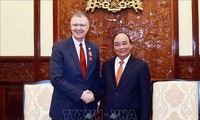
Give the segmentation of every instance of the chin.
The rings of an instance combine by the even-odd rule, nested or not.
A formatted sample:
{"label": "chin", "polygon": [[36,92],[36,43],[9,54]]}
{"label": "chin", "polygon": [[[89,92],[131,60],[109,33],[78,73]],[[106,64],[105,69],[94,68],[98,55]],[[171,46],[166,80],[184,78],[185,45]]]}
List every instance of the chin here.
{"label": "chin", "polygon": [[81,40],[85,37],[80,36],[82,37],[78,36],[74,38],[78,39],[76,40]]}

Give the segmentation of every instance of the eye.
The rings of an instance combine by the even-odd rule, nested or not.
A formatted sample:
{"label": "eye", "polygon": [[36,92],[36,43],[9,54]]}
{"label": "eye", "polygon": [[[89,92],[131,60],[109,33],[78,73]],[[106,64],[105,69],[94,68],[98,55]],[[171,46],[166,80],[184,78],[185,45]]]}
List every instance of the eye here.
{"label": "eye", "polygon": [[78,27],[78,26],[82,28],[88,26],[85,24],[78,24],[76,23],[71,25],[74,27]]}
{"label": "eye", "polygon": [[122,44],[124,46],[128,45],[129,43],[127,41],[123,41]]}
{"label": "eye", "polygon": [[73,27],[78,27],[78,24],[72,24]]}
{"label": "eye", "polygon": [[80,24],[80,27],[86,27],[88,25],[82,24]]}
{"label": "eye", "polygon": [[117,47],[118,46],[120,46],[120,43],[115,43],[114,45]]}
{"label": "eye", "polygon": [[123,42],[122,44],[123,46],[127,45],[127,42]]}

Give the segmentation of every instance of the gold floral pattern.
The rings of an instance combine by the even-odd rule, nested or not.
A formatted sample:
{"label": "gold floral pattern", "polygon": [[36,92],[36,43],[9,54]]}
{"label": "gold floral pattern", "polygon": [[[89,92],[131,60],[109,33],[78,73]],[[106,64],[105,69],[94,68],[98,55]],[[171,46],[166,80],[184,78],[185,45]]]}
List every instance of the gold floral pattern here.
{"label": "gold floral pattern", "polygon": [[111,0],[110,7],[111,8],[117,8],[118,6],[119,1],[117,0],[113,0],[112,2]]}
{"label": "gold floral pattern", "polygon": [[141,11],[143,11],[143,4],[142,0],[88,0],[86,6],[86,11],[89,11],[91,8],[91,12],[93,12],[95,8],[101,8],[109,10],[107,11],[112,11],[114,13],[118,11],[119,11],[123,10],[121,9],[132,8],[137,12],[140,10]]}

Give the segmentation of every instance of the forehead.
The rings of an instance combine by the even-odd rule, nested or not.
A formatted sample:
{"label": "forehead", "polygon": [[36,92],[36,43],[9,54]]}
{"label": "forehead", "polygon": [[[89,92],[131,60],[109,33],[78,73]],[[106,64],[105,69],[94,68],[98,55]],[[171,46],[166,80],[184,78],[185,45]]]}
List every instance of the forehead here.
{"label": "forehead", "polygon": [[115,44],[117,42],[129,42],[129,38],[125,35],[123,34],[119,34],[121,35],[117,35],[114,40]]}
{"label": "forehead", "polygon": [[71,20],[71,23],[88,23],[89,22],[87,18],[84,16],[73,16]]}

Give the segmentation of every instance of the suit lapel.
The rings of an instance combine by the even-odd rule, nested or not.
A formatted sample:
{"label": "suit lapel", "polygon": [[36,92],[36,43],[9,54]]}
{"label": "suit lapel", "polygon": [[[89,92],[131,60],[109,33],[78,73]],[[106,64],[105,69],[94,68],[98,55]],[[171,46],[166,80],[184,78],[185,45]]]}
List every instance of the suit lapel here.
{"label": "suit lapel", "polygon": [[112,75],[111,78],[112,76],[111,80],[113,81],[111,81],[113,85],[117,88],[116,82],[115,71],[115,58],[117,57],[114,57],[111,61],[110,68],[109,66],[110,70],[111,73],[109,74]]}
{"label": "suit lapel", "polygon": [[[79,71],[80,71],[82,75],[80,63],[76,50],[74,43],[71,37],[68,41],[67,45],[70,52],[71,56],[73,59],[75,63],[78,70]],[[86,53],[85,57],[87,57],[87,61],[86,74],[85,79],[86,81],[89,75],[90,74],[91,74],[90,70],[92,66],[92,62],[93,63],[91,59],[90,61],[88,54],[90,48],[93,53],[92,48],[93,47],[89,44],[87,40],[85,40],[86,48]]]}
{"label": "suit lapel", "polygon": [[71,56],[73,59],[78,70],[79,71],[81,72],[81,69],[79,60],[76,50],[74,43],[71,37],[68,41],[67,46],[71,55]]}
{"label": "suit lapel", "polygon": [[[89,75],[90,73],[91,75],[90,69],[92,65],[92,58],[91,61],[88,54],[89,52],[89,48],[91,52],[93,52],[92,48],[92,46],[87,42],[89,41],[85,40],[86,48],[86,53],[85,57],[87,57],[87,61],[86,74],[85,78],[86,77],[85,79],[87,80],[87,78]],[[94,54],[95,53],[93,53],[93,54]]]}

